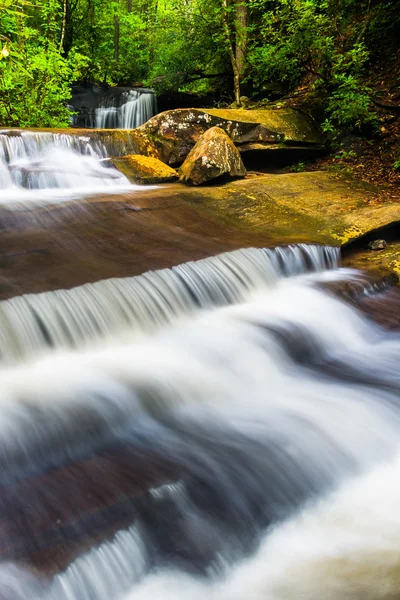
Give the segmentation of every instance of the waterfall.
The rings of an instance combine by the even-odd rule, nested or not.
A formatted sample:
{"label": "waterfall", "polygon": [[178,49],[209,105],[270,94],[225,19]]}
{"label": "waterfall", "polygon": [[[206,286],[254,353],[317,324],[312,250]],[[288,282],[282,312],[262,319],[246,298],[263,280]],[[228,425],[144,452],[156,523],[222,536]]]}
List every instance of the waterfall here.
{"label": "waterfall", "polygon": [[17,133],[2,130],[0,134],[0,189],[13,192],[16,198],[21,197],[21,190],[52,190],[56,189],[79,190],[93,190],[104,191],[104,188],[113,188],[129,187],[129,181],[115,169],[106,166],[103,159],[107,157],[107,152],[103,143],[83,136],[75,136],[59,133],[22,131]]}
{"label": "waterfall", "polygon": [[106,90],[95,86],[90,87],[73,89],[73,96],[69,107],[72,112],[71,122],[74,127],[95,128],[105,129],[109,128],[130,129],[136,128],[143,124],[157,113],[157,101],[153,90],[142,88],[110,88]]}
{"label": "waterfall", "polygon": [[157,105],[155,95],[151,90],[132,89],[123,92],[119,100],[120,105],[115,105],[118,101],[112,96],[106,96],[99,107],[95,109],[95,127],[101,129],[108,128],[131,129],[136,128],[145,123],[157,113]]}
{"label": "waterfall", "polygon": [[311,270],[318,271],[328,268],[332,269],[338,265],[339,250],[335,248],[301,245],[274,249],[250,248],[229,253],[130,278],[112,279],[84,285],[73,289],[27,295],[0,302],[0,320],[2,327],[0,334],[0,356],[2,360],[10,361],[33,354],[46,347],[75,347],[131,330],[138,333],[149,333],[185,314],[190,314],[198,310],[240,302],[258,288],[275,284],[283,276],[291,276]]}
{"label": "waterfall", "polygon": [[[397,597],[400,571],[398,500],[400,411],[400,333],[388,333],[324,288],[320,283],[358,277],[356,273],[338,268],[338,250],[314,246],[293,246],[275,249],[247,249],[131,278],[105,281],[73,289],[15,298],[0,304],[2,367],[0,374],[0,506],[3,517],[1,531],[0,597],[6,600],[240,600],[294,600],[298,598],[338,600],[392,600]],[[32,564],[47,573],[39,576]]]}

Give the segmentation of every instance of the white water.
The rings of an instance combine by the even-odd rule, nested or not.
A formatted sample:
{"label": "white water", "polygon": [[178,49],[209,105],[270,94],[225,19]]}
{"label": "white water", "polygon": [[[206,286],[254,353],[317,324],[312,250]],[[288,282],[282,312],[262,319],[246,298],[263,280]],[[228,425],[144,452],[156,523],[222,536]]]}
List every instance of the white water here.
{"label": "white water", "polygon": [[54,133],[21,131],[16,135],[5,131],[0,133],[0,187],[1,193],[0,202],[15,200],[26,200],[40,198],[56,199],[70,194],[115,191],[130,187],[128,179],[115,169],[105,166],[103,160],[107,155],[105,145],[83,136],[75,136]]}
{"label": "white water", "polygon": [[312,504],[294,518],[274,530],[265,539],[256,555],[234,569],[227,569],[224,575],[207,582],[191,577],[179,572],[164,572],[145,578],[142,584],[126,595],[122,600],[205,600],[241,600],[246,597],[255,600],[297,600],[301,598],[309,600],[385,600],[400,598],[400,547],[400,518],[398,508],[400,500],[400,457],[351,482],[318,504]]}
{"label": "white water", "polygon": [[[8,564],[0,572],[1,581],[7,583],[4,598],[59,600],[292,600],[397,599],[400,569],[399,464],[400,438],[400,335],[386,332],[316,285],[322,280],[351,276],[342,270],[321,271],[322,266],[334,268],[335,254],[316,247],[272,251],[248,250],[117,283],[103,282],[74,290],[10,300],[6,319],[8,340],[19,339],[20,362],[2,368],[0,375],[0,456],[2,484],[87,456],[120,442],[129,452],[133,481],[136,462],[150,458],[169,465],[175,474],[141,498],[132,527],[81,556],[50,582],[32,582]],[[30,502],[40,504],[43,514],[66,501],[54,488],[49,492],[36,488]],[[75,500],[88,492],[83,476],[70,488],[68,500],[73,521]],[[33,311],[40,316],[42,330],[49,332],[36,344]],[[56,349],[41,356],[49,336]],[[65,350],[68,327],[75,349]],[[100,476],[95,482],[99,492],[106,483]],[[309,265],[315,273],[304,273]]]}
{"label": "white water", "polygon": [[0,319],[2,326],[0,333],[0,358],[9,361],[29,356],[49,347],[76,347],[96,341],[113,338],[131,330],[138,335],[152,332],[184,315],[189,315],[200,309],[240,302],[249,296],[253,291],[275,285],[283,276],[305,273],[311,269],[317,271],[334,268],[338,265],[339,249],[301,245],[274,249],[263,249],[249,248],[194,262],[190,262],[168,269],[147,273],[137,277],[106,280],[67,290],[27,295],[0,302]]}
{"label": "white water", "polygon": [[101,129],[108,128],[131,129],[139,127],[153,117],[157,112],[157,105],[155,96],[153,92],[133,89],[122,94],[122,102],[120,106],[114,106],[115,99],[110,98],[103,100],[103,105],[95,109],[95,127]]}

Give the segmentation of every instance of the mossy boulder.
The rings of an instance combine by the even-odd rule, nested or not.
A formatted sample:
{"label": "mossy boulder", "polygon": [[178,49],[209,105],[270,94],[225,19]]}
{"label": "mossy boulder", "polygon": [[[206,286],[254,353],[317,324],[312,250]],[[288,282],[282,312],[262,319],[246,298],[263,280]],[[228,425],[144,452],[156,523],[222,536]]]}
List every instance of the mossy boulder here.
{"label": "mossy boulder", "polygon": [[156,158],[134,154],[115,158],[111,160],[112,164],[129,179],[130,183],[147,184],[157,184],[173,182],[178,180],[178,173],[172,168]]}
{"label": "mossy boulder", "polygon": [[218,178],[223,177],[237,178],[246,176],[246,171],[239,152],[230,138],[221,128],[213,127],[201,136],[185,160],[180,170],[180,180],[184,183],[192,185],[199,185]]}
{"label": "mossy boulder", "polygon": [[237,109],[181,109],[166,111],[155,116],[137,130],[143,133],[155,146],[160,154],[161,159],[168,164],[173,165],[181,164],[204,132],[213,127],[218,127],[224,130],[241,151],[254,150],[279,150],[283,147],[290,148],[302,147],[304,152],[324,149],[325,140],[312,118],[303,112],[290,108],[280,109],[249,110]]}

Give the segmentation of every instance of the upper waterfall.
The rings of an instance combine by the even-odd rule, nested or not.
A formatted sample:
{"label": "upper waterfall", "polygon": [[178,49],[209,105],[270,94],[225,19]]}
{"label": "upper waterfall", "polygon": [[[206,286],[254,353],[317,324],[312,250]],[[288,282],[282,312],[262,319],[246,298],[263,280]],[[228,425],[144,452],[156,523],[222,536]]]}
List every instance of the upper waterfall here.
{"label": "upper waterfall", "polygon": [[72,115],[71,120],[74,127],[96,128],[103,129],[134,129],[143,124],[157,113],[157,101],[153,90],[145,88],[110,88],[104,91],[101,87],[92,86],[88,88],[73,90],[70,109],[77,114]]}

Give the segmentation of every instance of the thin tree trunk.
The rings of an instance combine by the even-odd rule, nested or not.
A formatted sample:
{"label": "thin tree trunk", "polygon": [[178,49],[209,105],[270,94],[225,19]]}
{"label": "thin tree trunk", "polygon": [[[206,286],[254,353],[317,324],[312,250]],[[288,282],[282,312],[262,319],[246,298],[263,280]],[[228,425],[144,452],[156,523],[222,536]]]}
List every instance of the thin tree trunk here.
{"label": "thin tree trunk", "polygon": [[60,55],[63,49],[65,36],[66,28],[67,5],[67,0],[63,0],[63,9],[62,26],[59,50]]}
{"label": "thin tree trunk", "polygon": [[232,42],[227,11],[228,7],[227,4],[227,0],[222,0],[222,19],[225,36],[227,41],[228,49],[231,61],[233,73],[234,92],[235,96],[235,103],[239,108],[241,104],[240,99],[240,77],[236,58]]}
{"label": "thin tree trunk", "polygon": [[127,0],[127,10],[129,13],[132,12],[132,0]]}
{"label": "thin tree trunk", "polygon": [[242,83],[245,76],[246,64],[247,38],[247,9],[246,0],[236,0],[235,11],[236,46],[236,51],[235,55],[240,84]]}
{"label": "thin tree trunk", "polygon": [[114,0],[114,58],[115,62],[119,63],[119,52],[120,32],[120,21],[118,12],[119,6],[119,0]]}

